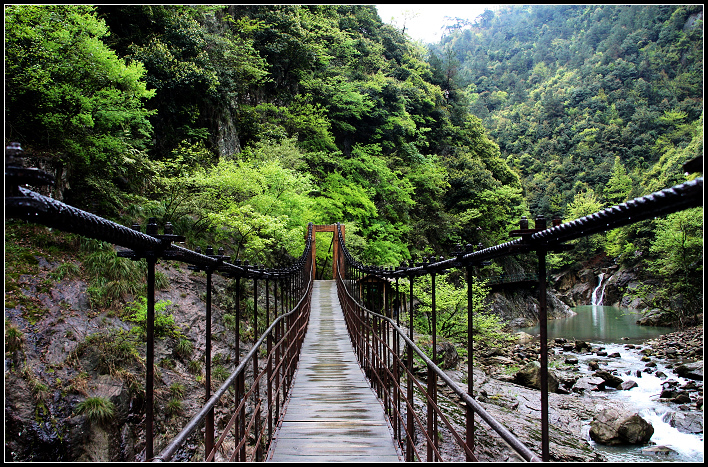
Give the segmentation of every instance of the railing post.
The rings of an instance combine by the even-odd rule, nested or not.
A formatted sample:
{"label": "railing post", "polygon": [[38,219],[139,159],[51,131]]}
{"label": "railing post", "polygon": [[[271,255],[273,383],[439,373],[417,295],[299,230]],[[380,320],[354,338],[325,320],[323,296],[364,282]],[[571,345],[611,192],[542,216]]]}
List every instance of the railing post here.
{"label": "railing post", "polygon": [[[211,304],[212,298],[211,294],[212,286],[212,272],[211,268],[207,268],[206,273],[206,338],[205,361],[205,402],[209,401],[211,394],[211,373],[212,333]],[[212,407],[206,416],[205,421],[205,457],[212,451],[214,444],[214,411]],[[213,249],[210,245],[206,250],[206,255],[213,255]]]}
{"label": "railing post", "polygon": [[[428,435],[432,438],[433,444],[428,441],[427,446],[427,462],[434,461],[434,447],[437,448],[438,442],[437,438],[436,413],[432,406],[437,405],[436,389],[437,385],[436,380],[436,374],[430,366],[428,369],[428,378],[427,390],[429,399],[426,398],[427,416],[427,427]],[[437,332],[436,321],[436,283],[435,285],[436,274],[432,272],[431,277],[432,299],[431,309],[432,307],[432,323],[431,327],[432,341],[432,359],[433,363],[437,362],[437,356],[436,347],[437,341],[436,336]]]}
{"label": "railing post", "polygon": [[[261,461],[262,457],[261,443],[258,440],[261,428],[260,417],[260,410],[259,406],[260,400],[260,392],[259,383],[256,381],[258,376],[258,353],[256,352],[253,356],[253,367],[254,389],[253,393],[254,427],[254,438],[258,441],[255,450],[255,457],[256,461]],[[258,279],[254,277],[254,301],[253,320],[254,342],[258,339]]]}
{"label": "railing post", "polygon": [[[468,338],[467,346],[468,350],[468,363],[467,368],[468,376],[467,393],[474,398],[473,392],[474,380],[473,367],[474,369],[473,357],[474,331],[473,327],[474,319],[473,291],[472,282],[472,267],[468,266],[466,269],[467,273],[467,284],[468,290],[467,296],[468,318],[468,324],[467,328]],[[466,404],[466,443],[471,452],[474,452],[475,443],[474,436],[474,412],[469,404]],[[473,459],[466,453],[466,460],[470,463]]]}
{"label": "railing post", "polygon": [[[407,418],[407,431],[406,462],[414,462],[413,444],[415,429],[413,409],[414,408],[413,371],[413,347],[408,343],[407,356],[407,402],[408,404],[406,412]],[[414,342],[414,330],[413,293],[413,287],[414,277],[410,274],[410,289],[409,298],[410,302],[409,311],[409,337],[411,342]]]}
{"label": "railing post", "polygon": [[[546,249],[537,249],[538,262],[539,304],[540,344],[540,362],[541,392],[541,411],[542,445],[542,461],[549,462],[549,456],[548,395],[548,370],[547,307],[546,284]],[[546,222],[543,216],[539,215],[536,219],[535,229],[541,230],[546,228]]]}
{"label": "railing post", "polygon": [[156,259],[154,255],[149,255],[146,257],[147,265],[147,298],[146,331],[147,346],[146,353],[146,460],[151,460],[154,455],[153,419],[154,401],[154,321],[155,315],[154,311],[155,269]]}
{"label": "railing post", "polygon": [[[268,422],[267,427],[268,431],[267,444],[270,444],[270,440],[273,435],[273,415],[272,392],[273,389],[272,384],[272,359],[271,354],[273,342],[272,338],[272,334],[268,334],[267,339],[267,395],[268,417]],[[270,282],[268,278],[266,278],[266,326],[269,326],[270,322],[270,299],[269,288]]]}
{"label": "railing post", "polygon": [[[240,308],[241,296],[240,292],[241,282],[241,276],[236,276],[235,321],[235,358],[237,367],[240,363],[240,330],[241,312]],[[242,409],[238,416],[234,427],[235,439],[235,445],[237,446],[244,435],[244,431],[245,408]],[[234,407],[238,407],[243,397],[244,391],[244,387],[243,372],[237,378],[234,384],[235,393],[234,402]],[[245,461],[245,445],[240,452],[236,453],[235,459],[239,461]],[[241,262],[237,261],[237,265]]]}

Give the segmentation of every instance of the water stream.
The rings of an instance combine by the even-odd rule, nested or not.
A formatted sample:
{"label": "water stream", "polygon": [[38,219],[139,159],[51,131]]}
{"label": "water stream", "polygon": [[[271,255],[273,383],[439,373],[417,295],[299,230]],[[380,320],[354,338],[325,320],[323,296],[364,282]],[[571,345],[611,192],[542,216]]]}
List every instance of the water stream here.
{"label": "water stream", "polygon": [[[572,308],[577,314],[568,318],[548,321],[548,339],[563,337],[570,340],[583,340],[597,347],[604,347],[608,355],[619,351],[621,358],[598,357],[595,353],[563,353],[578,356],[580,373],[592,373],[588,366],[589,360],[601,360],[604,368],[610,371],[615,370],[624,379],[631,379],[637,382],[638,386],[627,391],[609,389],[607,393],[609,398],[618,400],[636,409],[643,418],[651,423],[655,430],[651,440],[652,444],[668,446],[676,452],[667,457],[658,457],[642,453],[643,446],[603,446],[590,441],[593,446],[613,462],[648,462],[665,460],[685,462],[703,462],[703,433],[698,435],[681,433],[669,423],[670,414],[677,410],[677,404],[660,401],[661,385],[666,380],[644,371],[646,363],[641,360],[642,342],[670,332],[675,329],[636,325],[638,311],[613,307],[588,305]],[[657,372],[663,372],[682,386],[689,380],[679,377],[661,361],[657,361]],[[601,302],[603,292],[601,275],[598,285],[593,293],[593,299]],[[521,329],[533,335],[539,335],[539,326]],[[584,433],[589,441],[589,419]],[[641,370],[641,377],[636,376],[637,370]],[[634,348],[628,348],[627,344],[634,344]]]}

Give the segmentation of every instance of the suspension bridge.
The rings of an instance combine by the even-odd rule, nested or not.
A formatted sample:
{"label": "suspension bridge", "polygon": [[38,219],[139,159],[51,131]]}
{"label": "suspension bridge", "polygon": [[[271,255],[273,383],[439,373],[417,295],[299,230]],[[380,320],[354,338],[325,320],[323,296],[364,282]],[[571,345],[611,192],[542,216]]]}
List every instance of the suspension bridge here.
{"label": "suspension bridge", "polygon": [[[51,177],[36,169],[22,167],[17,148],[7,148],[5,217],[23,220],[109,242],[127,249],[120,255],[147,263],[147,330],[145,385],[145,460],[158,462],[176,459],[189,440],[203,439],[205,461],[450,461],[440,448],[441,435],[454,442],[464,460],[476,460],[476,427],[483,422],[502,439],[506,448],[525,461],[552,461],[549,439],[548,402],[548,356],[546,326],[546,253],[566,249],[564,242],[703,204],[703,177],[626,202],[567,223],[548,226],[540,215],[531,229],[523,218],[518,229],[509,234],[520,238],[488,248],[460,248],[449,258],[431,258],[390,269],[359,263],[346,248],[344,225],[308,226],[303,254],[288,267],[276,269],[234,261],[220,251],[192,251],[174,243],[184,241],[166,224],[162,235],[153,219],[145,226],[123,226],[31,191],[22,185],[41,186],[52,182]],[[408,311],[413,309],[413,283],[418,277],[430,275],[433,283],[432,328],[436,323],[435,276],[455,267],[462,270],[470,280],[478,266],[496,258],[535,251],[539,260],[535,276],[539,292],[541,387],[540,446],[527,446],[485,411],[474,397],[474,378],[469,378],[464,389],[436,365],[436,335],[432,334],[432,359],[414,344],[412,313],[407,327],[402,324],[395,304],[405,300],[399,280],[406,279],[410,287]],[[156,452],[154,426],[154,322],[155,264],[158,259],[182,262],[206,273],[206,352],[204,405],[176,436]],[[250,283],[254,303],[265,301],[265,332],[254,341],[246,355],[235,355],[236,368],[216,391],[211,390],[211,277],[216,273],[237,281],[235,303],[241,304],[240,291]],[[333,232],[333,281],[315,281],[316,232]],[[444,386],[464,403],[464,427],[451,419],[438,403],[438,386]],[[468,315],[468,375],[473,375],[473,314]],[[373,277],[382,280],[379,297],[373,300],[363,285]],[[236,323],[248,318],[254,330],[259,328],[257,305],[251,318],[237,305]],[[424,380],[413,371],[413,357],[423,361],[428,369]],[[215,422],[215,406],[227,407],[231,415],[219,425]],[[394,296],[384,299],[385,283],[396,284]],[[241,346],[238,326],[233,335],[234,350]],[[473,287],[468,287],[468,301],[473,301]],[[377,312],[367,308],[365,304],[375,303]]]}

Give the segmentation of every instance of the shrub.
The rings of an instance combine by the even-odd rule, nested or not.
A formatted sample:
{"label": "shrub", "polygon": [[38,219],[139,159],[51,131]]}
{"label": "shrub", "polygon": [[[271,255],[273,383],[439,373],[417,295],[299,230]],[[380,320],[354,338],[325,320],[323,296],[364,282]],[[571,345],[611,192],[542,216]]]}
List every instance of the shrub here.
{"label": "shrub", "polygon": [[165,413],[169,416],[177,415],[183,411],[183,404],[181,400],[173,398],[168,403],[165,408]]}
{"label": "shrub", "polygon": [[182,398],[186,389],[185,385],[179,382],[175,382],[170,385],[170,392],[172,396],[176,398]]}
{"label": "shrub", "polygon": [[[168,300],[162,300],[155,303],[154,334],[156,338],[171,336],[177,338],[185,338],[175,323],[174,317],[166,312],[167,307],[173,304]],[[144,339],[146,338],[147,318],[147,301],[145,297],[139,297],[137,300],[126,306],[126,311],[128,314],[127,320],[136,323]]]}
{"label": "shrub", "polygon": [[186,358],[192,355],[194,347],[193,343],[187,338],[181,338],[177,343],[175,347],[175,353],[178,357],[182,358]]}
{"label": "shrub", "polygon": [[202,369],[201,362],[198,360],[190,360],[187,366],[189,372],[193,374],[200,374]]}
{"label": "shrub", "polygon": [[6,319],[5,328],[5,347],[7,352],[13,352],[17,351],[21,349],[25,340],[24,334],[16,327],[9,323]]}
{"label": "shrub", "polygon": [[212,371],[211,375],[213,380],[222,381],[226,380],[229,376],[231,374],[221,365],[217,365]]}
{"label": "shrub", "polygon": [[107,398],[99,396],[95,396],[93,397],[89,397],[76,406],[76,413],[86,415],[88,419],[94,422],[103,423],[108,422],[115,415],[115,405]]}

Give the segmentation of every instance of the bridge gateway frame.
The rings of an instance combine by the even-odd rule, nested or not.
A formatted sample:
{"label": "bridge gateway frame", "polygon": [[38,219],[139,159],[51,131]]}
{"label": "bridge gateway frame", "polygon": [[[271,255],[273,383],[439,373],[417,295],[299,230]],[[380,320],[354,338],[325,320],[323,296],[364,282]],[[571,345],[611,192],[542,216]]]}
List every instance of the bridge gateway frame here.
{"label": "bridge gateway frame", "polygon": [[[230,264],[227,256],[188,250],[172,243],[180,240],[165,225],[165,234],[158,236],[156,223],[149,222],[145,233],[140,232],[139,226],[125,227],[42,195],[21,186],[27,184],[38,186],[52,183],[51,177],[36,169],[24,168],[13,159],[15,146],[6,149],[6,181],[5,218],[19,219],[119,245],[131,249],[124,255],[137,260],[145,258],[148,263],[148,300],[146,378],[146,437],[145,460],[169,460],[201,423],[210,419],[209,414],[218,400],[237,379],[252,358],[254,374],[260,366],[256,360],[259,347],[268,340],[268,370],[282,371],[282,380],[286,387],[292,379],[291,366],[297,363],[301,338],[306,330],[314,272],[315,251],[312,241],[316,232],[335,232],[333,270],[336,278],[356,270],[392,279],[440,273],[454,267],[467,269],[486,260],[535,250],[545,270],[545,254],[567,241],[682,210],[703,205],[703,176],[566,223],[545,229],[545,222],[537,224],[536,229],[521,229],[519,239],[477,251],[459,251],[450,259],[432,259],[395,268],[384,268],[362,265],[349,256],[344,246],[344,225],[322,226],[309,226],[305,252],[289,269],[272,269],[240,263]],[[154,266],[159,258],[192,264],[210,274],[216,271],[228,277],[253,279],[254,296],[258,294],[258,280],[265,282],[266,309],[271,288],[276,302],[273,315],[267,314],[267,329],[238,367],[181,432],[158,456],[153,456],[153,433],[152,406],[154,299]],[[259,417],[252,422],[257,445],[253,448],[251,460],[262,460],[261,442],[267,444],[272,433],[271,422],[277,422],[278,413],[268,415],[268,430],[259,421],[264,402],[255,382],[256,392],[248,391],[253,397],[253,413]],[[542,342],[541,362],[542,376],[542,459],[549,461],[547,395],[547,353],[544,349],[545,316],[541,316]],[[371,312],[358,305],[358,310],[376,324],[365,329],[364,352],[370,355],[389,346],[389,341],[373,335],[372,330],[388,328],[380,321],[390,319]],[[242,438],[231,459],[246,460],[245,443],[248,435],[242,420],[235,425]],[[466,403],[470,414],[479,413],[470,389],[464,393],[453,383],[452,388]],[[439,407],[429,408],[428,425],[434,427],[424,435],[429,439],[436,430]],[[430,359],[423,358],[430,369],[449,385],[448,379]],[[474,434],[468,430],[465,451],[469,454],[474,451]],[[539,270],[539,287],[545,290],[545,271]],[[281,364],[270,360],[272,352],[281,353]],[[246,399],[236,405],[236,413],[242,413]],[[216,451],[216,447],[207,450],[209,460],[214,459]],[[273,400],[267,395],[266,409],[270,410]],[[272,381],[274,375],[261,373],[262,378]],[[285,340],[291,329],[295,340]],[[410,345],[406,335],[400,334],[400,338]],[[378,372],[372,372],[372,380],[379,377]],[[281,311],[277,317],[278,297]],[[236,392],[242,394],[242,382]],[[210,428],[206,427],[208,444]],[[534,455],[526,460],[538,460]],[[280,405],[276,395],[275,406]],[[221,441],[227,430],[221,433]]]}
{"label": "bridge gateway frame", "polygon": [[[333,224],[329,225],[313,225],[312,234],[312,259],[313,277],[316,277],[317,266],[316,263],[316,232],[330,232],[333,234],[332,243],[333,251],[332,268],[333,278],[336,278],[338,270],[341,264],[341,248],[337,240],[337,224]],[[342,238],[345,237],[345,225],[340,225]]]}

